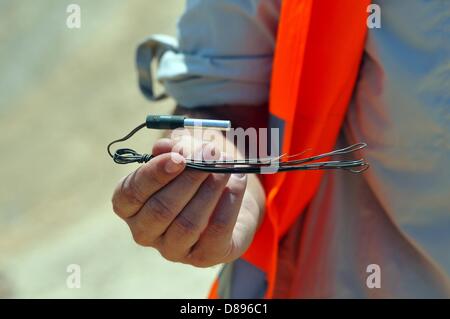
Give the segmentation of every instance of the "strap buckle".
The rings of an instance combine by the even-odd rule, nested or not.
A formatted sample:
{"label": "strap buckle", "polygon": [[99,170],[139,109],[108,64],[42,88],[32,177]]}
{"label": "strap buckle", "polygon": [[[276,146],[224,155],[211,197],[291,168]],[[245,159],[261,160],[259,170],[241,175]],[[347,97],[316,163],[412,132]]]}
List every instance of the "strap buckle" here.
{"label": "strap buckle", "polygon": [[177,41],[172,37],[165,35],[153,35],[148,38],[138,45],[136,52],[136,64],[138,72],[138,81],[140,89],[146,98],[152,101],[160,101],[168,96],[166,92],[163,92],[159,94],[155,94],[154,85],[154,81],[152,73],[152,63],[155,58],[157,63],[158,63],[165,52],[170,50],[177,51]]}

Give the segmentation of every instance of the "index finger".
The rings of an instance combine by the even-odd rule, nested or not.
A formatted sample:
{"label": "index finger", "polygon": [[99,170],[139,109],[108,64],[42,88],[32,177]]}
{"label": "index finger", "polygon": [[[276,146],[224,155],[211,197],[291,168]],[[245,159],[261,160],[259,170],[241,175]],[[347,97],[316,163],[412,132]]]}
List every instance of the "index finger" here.
{"label": "index finger", "polygon": [[112,199],[113,211],[122,218],[128,218],[136,214],[141,208],[150,196],[166,185],[183,171],[185,167],[185,158],[176,152],[160,154],[123,179],[118,185],[115,190]]}

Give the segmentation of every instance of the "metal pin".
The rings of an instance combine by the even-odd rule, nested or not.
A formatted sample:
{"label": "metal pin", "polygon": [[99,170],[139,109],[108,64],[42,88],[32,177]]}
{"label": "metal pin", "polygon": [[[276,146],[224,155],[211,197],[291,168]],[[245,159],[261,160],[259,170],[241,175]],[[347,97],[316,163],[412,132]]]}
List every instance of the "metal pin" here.
{"label": "metal pin", "polygon": [[227,120],[221,120],[201,119],[197,119],[187,118],[185,119],[184,120],[184,127],[187,128],[196,128],[211,129],[227,131],[231,128],[231,122]]}

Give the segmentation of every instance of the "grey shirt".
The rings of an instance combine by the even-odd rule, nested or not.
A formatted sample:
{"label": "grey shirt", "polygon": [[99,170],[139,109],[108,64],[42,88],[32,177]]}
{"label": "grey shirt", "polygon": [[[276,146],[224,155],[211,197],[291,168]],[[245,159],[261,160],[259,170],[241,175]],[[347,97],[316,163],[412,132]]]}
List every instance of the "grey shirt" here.
{"label": "grey shirt", "polygon": [[[372,167],[363,175],[353,175],[346,172],[327,172],[317,194],[308,208],[291,229],[281,243],[276,292],[276,297],[450,297],[450,117],[450,0],[380,0],[382,27],[369,31],[359,78],[337,146],[363,141],[370,145],[364,155]],[[219,67],[216,75],[210,72],[209,63],[205,64],[203,74],[198,64],[195,74],[189,74],[189,61],[180,72],[160,70],[164,82],[172,95],[189,106],[195,106],[233,103],[246,104],[267,99],[270,64],[266,59],[271,56],[276,30],[273,11],[279,8],[278,1],[241,1],[221,0],[207,10],[199,10],[194,6],[189,7],[181,20],[180,35],[186,44],[192,39],[197,44],[184,53],[178,52],[178,62],[184,54],[212,58],[201,52],[212,52],[228,62],[236,58],[236,63],[242,63],[242,47],[247,48],[245,59],[265,66],[261,69],[233,67],[225,64]],[[380,268],[381,288],[368,288],[367,281],[374,266]],[[219,83],[224,85],[212,95],[197,92],[209,92],[200,88]],[[221,37],[227,44],[216,45],[216,29],[226,33]],[[169,53],[163,59],[165,68],[171,65]],[[202,30],[203,19],[208,21],[208,31]],[[233,32],[227,32],[226,25],[234,25]],[[206,1],[191,1],[201,7]],[[199,41],[197,31],[204,37]],[[249,82],[253,88],[247,91]]]}

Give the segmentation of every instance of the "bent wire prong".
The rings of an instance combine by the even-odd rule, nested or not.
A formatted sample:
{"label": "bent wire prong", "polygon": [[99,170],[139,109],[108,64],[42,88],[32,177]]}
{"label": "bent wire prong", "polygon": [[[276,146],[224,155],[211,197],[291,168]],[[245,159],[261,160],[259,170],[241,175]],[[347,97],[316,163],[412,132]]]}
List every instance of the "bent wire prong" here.
{"label": "bent wire prong", "polygon": [[338,169],[343,169],[355,173],[359,173],[365,171],[369,165],[364,159],[352,160],[333,160],[319,161],[317,160],[332,156],[349,154],[365,148],[368,145],[365,143],[358,143],[347,147],[318,155],[294,160],[284,160],[288,158],[298,157],[298,154],[288,156],[284,155],[271,159],[254,159],[236,160],[214,161],[201,161],[190,159],[186,159],[186,166],[193,169],[209,172],[220,173],[250,173],[259,174],[281,172],[286,172],[300,170],[315,170]]}
{"label": "bent wire prong", "polygon": [[[348,154],[364,148],[368,145],[364,143],[358,143],[342,149],[335,150],[330,152],[295,160],[284,160],[288,158],[296,157],[297,155],[288,156],[284,155],[274,158],[217,161],[205,160],[186,159],[186,166],[191,169],[215,173],[230,173],[259,174],[279,172],[286,172],[300,170],[316,170],[343,169],[355,173],[360,173],[366,170],[369,166],[367,162],[363,159],[353,160],[331,160],[319,161],[319,159],[335,156]],[[138,163],[145,163],[151,160],[155,156],[148,154],[139,154],[134,150],[127,148],[117,150],[114,154],[110,154],[114,161],[119,164]]]}
{"label": "bent wire prong", "polygon": [[[362,158],[357,160],[353,159],[331,160],[332,157],[347,155],[360,150],[366,147],[367,143],[357,143],[347,147],[316,155],[309,157],[299,157],[307,151],[292,155],[288,155],[284,154],[278,157],[258,158],[249,158],[241,160],[199,160],[186,158],[186,166],[191,169],[215,173],[242,173],[246,174],[250,173],[259,174],[296,171],[301,170],[318,170],[341,169],[356,173],[364,172],[369,166],[367,162]],[[125,136],[110,143],[107,147],[108,153],[116,164],[145,163],[151,160],[155,156],[148,154],[139,154],[135,150],[127,148],[121,148],[112,153],[110,148],[113,144],[127,140],[143,127],[154,128],[172,128],[177,125],[181,126],[185,125],[186,118],[173,116],[148,116],[146,122],[138,126]],[[227,121],[222,121],[227,125]]]}

